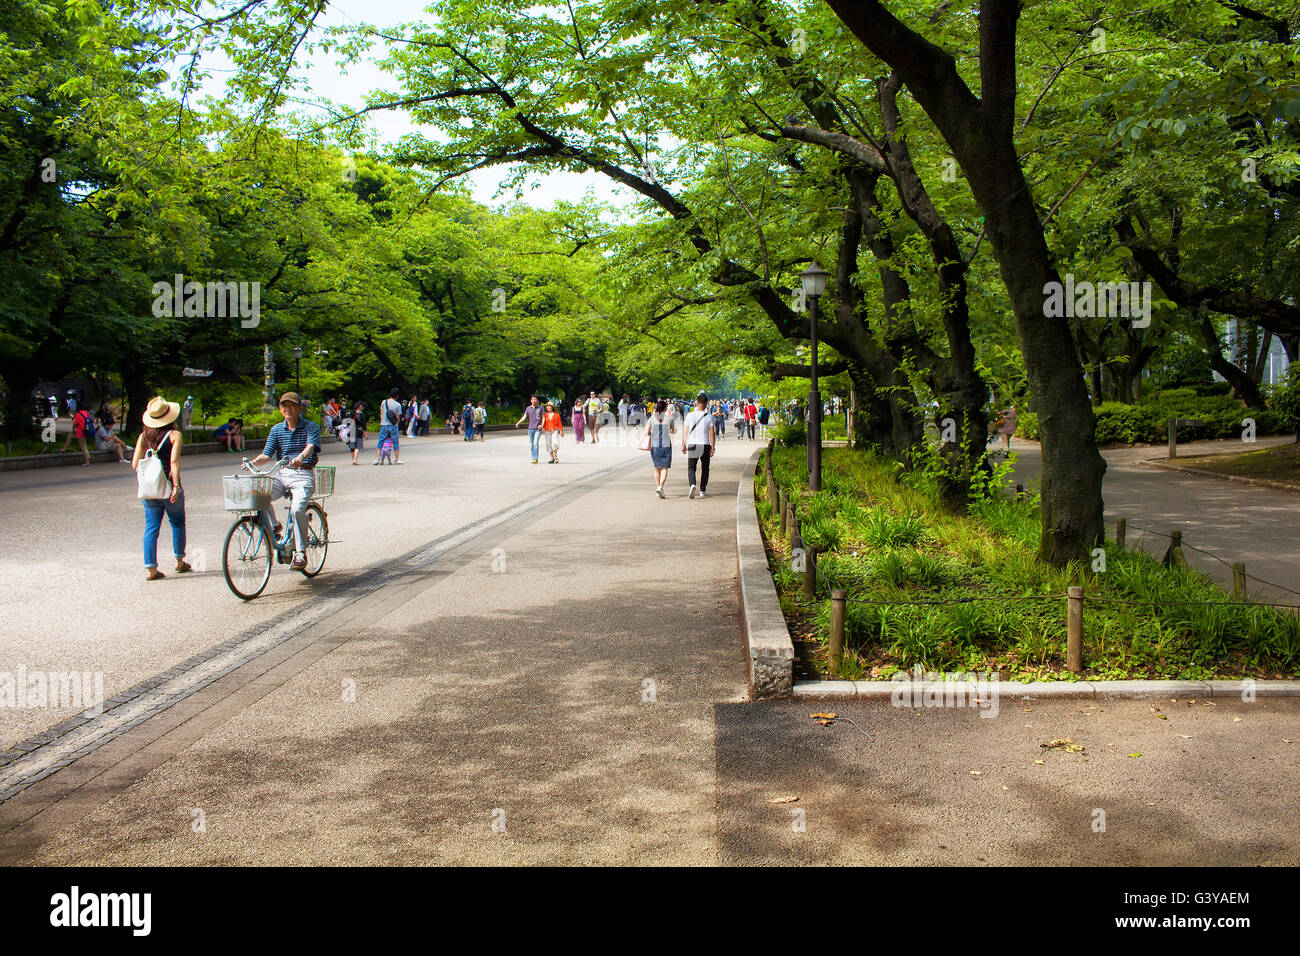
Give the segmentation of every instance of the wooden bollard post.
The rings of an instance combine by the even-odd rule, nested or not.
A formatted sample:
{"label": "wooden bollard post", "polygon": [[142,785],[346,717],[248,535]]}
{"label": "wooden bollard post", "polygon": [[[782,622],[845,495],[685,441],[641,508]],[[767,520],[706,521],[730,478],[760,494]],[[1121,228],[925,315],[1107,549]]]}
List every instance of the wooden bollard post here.
{"label": "wooden bollard post", "polygon": [[1168,459],[1172,460],[1177,458],[1177,419],[1171,418],[1168,422]]}
{"label": "wooden bollard post", "polygon": [[1116,544],[1119,550],[1124,550],[1126,541],[1126,519],[1122,517],[1116,519]]}
{"label": "wooden bollard post", "polygon": [[838,678],[839,664],[843,654],[847,591],[843,589],[833,589],[831,593],[831,628],[829,650],[831,677]]}
{"label": "wooden bollard post", "polygon": [[1232,566],[1234,583],[1233,588],[1233,597],[1244,601],[1247,597],[1247,591],[1245,567],[1244,562],[1234,562]]}
{"label": "wooden bollard post", "polygon": [[1182,532],[1178,530],[1172,530],[1170,536],[1170,545],[1162,560],[1162,566],[1169,568],[1187,568],[1187,563],[1182,548]]}
{"label": "wooden bollard post", "polygon": [[788,528],[788,502],[784,490],[780,490],[778,494],[777,504],[779,512],[779,536],[783,538],[786,536]]}
{"label": "wooden bollard post", "polygon": [[1067,668],[1077,675],[1083,672],[1082,649],[1083,625],[1083,603],[1084,589],[1079,586],[1070,586],[1068,590],[1067,609]]}
{"label": "wooden bollard post", "polygon": [[815,546],[810,545],[805,548],[804,557],[803,596],[810,602],[816,600],[816,593],[817,575],[816,566],[818,550]]}
{"label": "wooden bollard post", "polygon": [[767,498],[775,507],[777,500],[777,490],[773,474],[768,471],[767,478]]}

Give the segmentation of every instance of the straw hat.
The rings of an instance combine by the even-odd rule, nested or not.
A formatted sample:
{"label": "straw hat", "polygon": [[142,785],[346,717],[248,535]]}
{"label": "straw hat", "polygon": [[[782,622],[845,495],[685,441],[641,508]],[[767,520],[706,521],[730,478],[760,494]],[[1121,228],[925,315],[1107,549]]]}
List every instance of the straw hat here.
{"label": "straw hat", "polygon": [[144,425],[150,427],[164,427],[176,419],[180,411],[179,403],[169,402],[160,396],[155,396],[149,403],[142,417]]}

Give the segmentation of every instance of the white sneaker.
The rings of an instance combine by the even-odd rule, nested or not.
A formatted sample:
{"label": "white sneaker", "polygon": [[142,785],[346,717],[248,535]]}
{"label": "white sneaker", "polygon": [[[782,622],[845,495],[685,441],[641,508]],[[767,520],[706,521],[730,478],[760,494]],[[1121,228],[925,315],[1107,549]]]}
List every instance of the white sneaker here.
{"label": "white sneaker", "polygon": [[697,497],[697,487],[695,484],[691,484],[689,492],[689,498],[693,499]]}
{"label": "white sneaker", "polygon": [[656,489],[656,493],[659,498],[662,499],[666,498],[664,491],[663,486],[659,485]]}
{"label": "white sneaker", "polygon": [[702,498],[707,497],[706,493],[704,491],[700,491],[697,496],[698,498]]}

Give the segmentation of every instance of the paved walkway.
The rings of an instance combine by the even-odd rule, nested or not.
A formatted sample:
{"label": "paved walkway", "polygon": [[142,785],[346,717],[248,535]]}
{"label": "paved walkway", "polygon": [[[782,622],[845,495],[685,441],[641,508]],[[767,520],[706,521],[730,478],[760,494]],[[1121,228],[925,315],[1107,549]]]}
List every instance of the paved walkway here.
{"label": "paved walkway", "polygon": [[[104,715],[120,724],[74,758],[78,729],[0,770],[0,794],[47,752],[54,771],[0,801],[0,862],[28,864],[625,863],[1284,863],[1300,853],[1300,828],[1284,811],[1300,777],[1300,706],[1295,701],[1114,703],[1087,713],[1076,703],[1005,702],[995,721],[966,710],[899,710],[884,704],[835,705],[862,726],[814,724],[804,703],[746,703],[735,594],[734,495],[750,443],[723,441],[708,500],[687,501],[683,469],[674,467],[669,501],[655,499],[645,457],[627,444],[565,449],[561,466],[528,464],[520,437],[468,447],[454,438],[413,444],[400,468],[345,468],[330,516],[340,539],[316,583],[277,571],[265,599],[241,605],[213,573],[145,586],[136,566],[137,505],[110,472],[91,470],[33,488],[0,479],[0,505],[16,507],[31,542],[5,563],[4,617],[28,615],[0,632],[0,671],[50,662],[65,654],[106,670],[109,694],[119,694],[153,674],[166,680]],[[191,472],[193,534],[208,547],[226,521],[203,491],[223,469]],[[0,711],[0,724],[11,743],[65,716],[46,711]],[[112,614],[84,614],[70,564],[91,571],[87,587],[111,592]],[[1068,734],[1087,746],[1084,755],[1043,754],[1039,743]],[[100,494],[99,527],[83,525],[77,505],[89,490]],[[1107,834],[1090,829],[1097,807],[1108,811]],[[24,566],[44,553],[46,574]],[[22,606],[46,594],[38,614]]]}
{"label": "paved walkway", "polygon": [[[1108,533],[1113,535],[1115,517],[1126,517],[1128,546],[1141,547],[1159,558],[1167,548],[1169,531],[1182,530],[1184,543],[1207,554],[1184,548],[1189,563],[1230,589],[1232,582],[1231,562],[1245,562],[1247,573],[1257,579],[1250,582],[1250,594],[1260,600],[1300,603],[1300,495],[1285,491],[1245,485],[1217,478],[1149,467],[1141,462],[1167,456],[1165,445],[1103,450],[1108,465],[1103,487]],[[1012,450],[1019,456],[1014,480],[1036,490],[1041,472],[1041,452],[1038,444],[1016,440]],[[1229,440],[1191,443],[1179,446],[1180,457],[1241,451],[1243,443]],[[1256,447],[1263,448],[1284,443],[1291,439],[1261,439]]]}

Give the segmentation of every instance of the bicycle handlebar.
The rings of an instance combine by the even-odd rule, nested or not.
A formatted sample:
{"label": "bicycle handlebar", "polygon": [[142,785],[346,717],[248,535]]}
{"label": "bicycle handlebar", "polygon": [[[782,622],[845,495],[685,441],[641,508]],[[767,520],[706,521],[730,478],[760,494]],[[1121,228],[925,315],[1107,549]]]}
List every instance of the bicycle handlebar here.
{"label": "bicycle handlebar", "polygon": [[255,469],[247,457],[242,458],[241,468],[246,469],[254,475],[261,476],[267,476],[276,474],[286,466],[291,459],[287,455],[278,460],[269,470],[263,471],[259,471]]}

